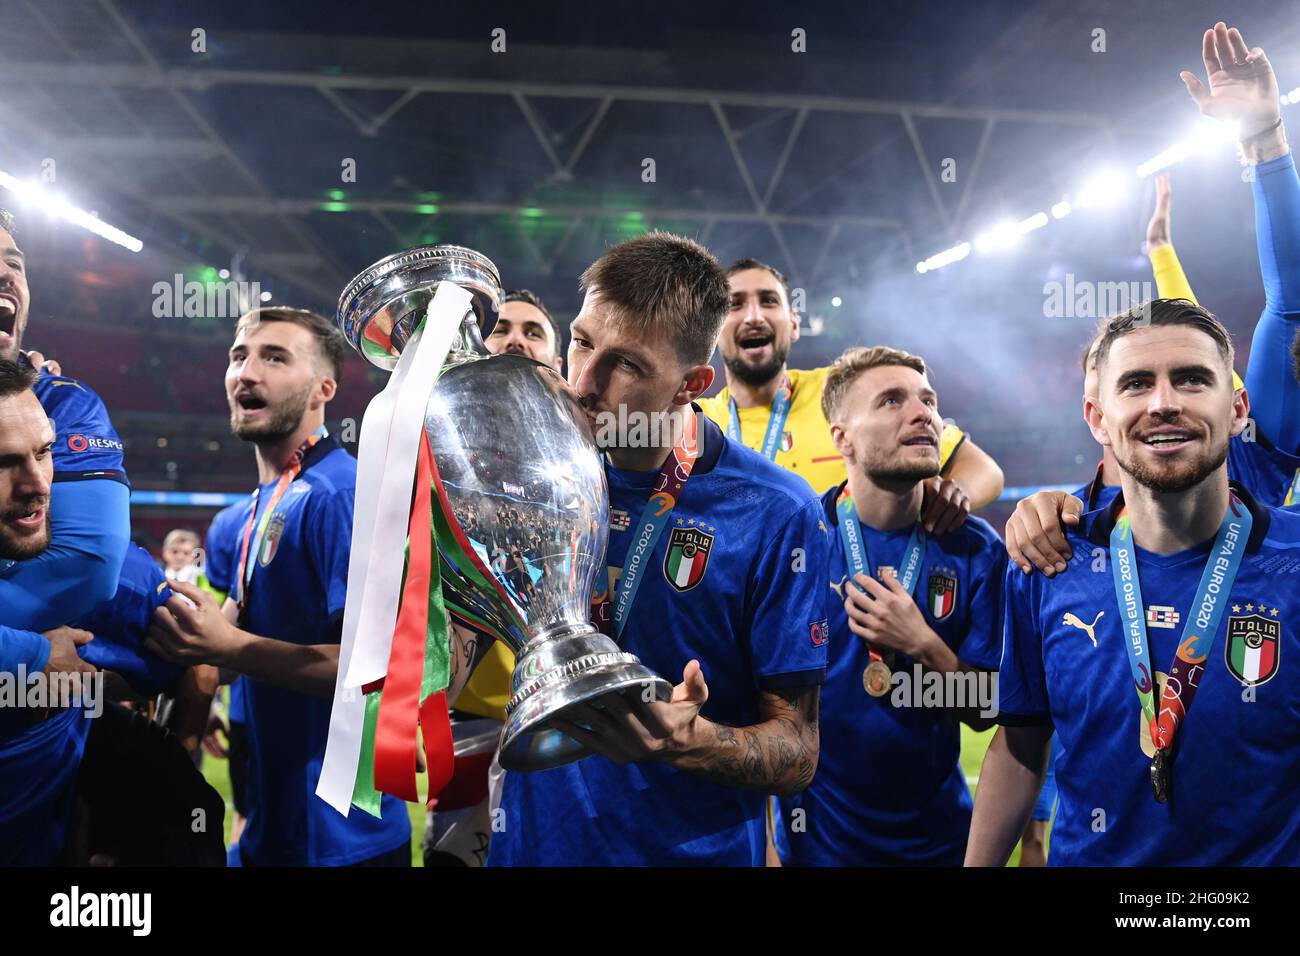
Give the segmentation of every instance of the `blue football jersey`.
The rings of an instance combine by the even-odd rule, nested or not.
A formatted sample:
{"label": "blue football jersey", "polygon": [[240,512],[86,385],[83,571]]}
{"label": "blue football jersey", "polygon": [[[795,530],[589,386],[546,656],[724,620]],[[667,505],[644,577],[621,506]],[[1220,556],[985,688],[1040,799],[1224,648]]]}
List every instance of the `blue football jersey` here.
{"label": "blue football jersey", "polygon": [[[1126,650],[1126,637],[1109,566],[1109,536],[1122,496],[1109,507],[1089,514],[1070,537],[1074,555],[1066,572],[1051,578],[1009,570],[1005,589],[1004,638],[1000,670],[1000,720],[1008,722],[1051,720],[1059,741],[1054,763],[1060,800],[1053,830],[1050,862],[1054,865],[1300,865],[1300,685],[1281,672],[1300,654],[1300,514],[1259,505],[1241,486],[1233,486],[1254,517],[1252,534],[1198,684],[1194,704],[1177,734],[1170,803],[1155,802],[1149,776],[1151,758]],[[1164,556],[1134,547],[1146,616],[1150,658],[1161,680],[1172,659],[1214,540],[1178,553]],[[1256,646],[1251,666],[1241,666],[1243,650]]]}
{"label": "blue football jersey", "polygon": [[50,866],[60,861],[73,808],[76,778],[92,719],[83,708],[67,708],[11,737],[0,734],[0,866]]}
{"label": "blue football jersey", "polygon": [[[210,586],[228,595],[231,593],[244,527],[241,517],[246,521],[248,503],[238,503],[222,509],[213,517],[204,539],[204,571]],[[229,701],[228,720],[234,723],[243,723],[245,719],[244,699],[246,678],[237,675],[229,686]]]}
{"label": "blue football jersey", "polygon": [[242,542],[242,534],[247,516],[247,502],[242,502],[222,508],[212,519],[203,542],[204,556],[204,572],[210,585],[217,590],[228,594],[232,592],[233,580]]}
{"label": "blue football jersey", "polygon": [[33,389],[56,429],[56,439],[52,452],[55,481],[63,481],[105,478],[128,483],[123,458],[123,445],[110,420],[104,404],[97,394],[84,384],[76,380],[42,371]]}
{"label": "blue football jersey", "polygon": [[[649,560],[621,636],[621,646],[671,683],[678,683],[689,660],[698,659],[710,693],[701,716],[730,726],[748,726],[759,721],[759,693],[821,684],[826,668],[827,529],[818,499],[804,480],[723,436],[720,429],[697,410],[702,453]],[[765,851],[764,795],[737,789],[659,763],[616,764],[598,755],[583,760],[542,772],[507,772],[501,806],[506,815],[503,832],[494,833],[489,853],[490,865],[762,865]],[[611,528],[607,557],[613,594],[657,473],[628,472],[606,466],[611,496]],[[679,560],[685,541],[695,545],[695,561],[685,570]]]}
{"label": "blue football jersey", "polygon": [[[328,735],[331,701],[244,678],[250,760],[247,798],[249,809],[247,825],[239,844],[245,863],[260,865],[351,865],[390,851],[410,842],[411,828],[404,802],[385,795],[378,820],[359,810],[344,817],[315,795]],[[345,599],[356,479],[356,461],[332,437],[323,439],[307,453],[302,473],[289,487],[271,515],[264,538],[249,557],[254,566],[242,627],[255,635],[306,645],[338,643]],[[275,482],[264,484],[258,497],[258,521],[271,498]],[[237,526],[242,529],[252,506],[252,496],[239,509]]]}
{"label": "blue football jersey", "polygon": [[72,622],[70,626],[91,632],[95,639],[77,649],[81,657],[98,668],[118,672],[142,695],[155,694],[173,682],[185,668],[181,665],[168,662],[143,649],[143,643],[156,609],[173,596],[164,575],[147,551],[133,544],[128,549],[122,568],[117,591],[111,600],[102,603],[88,614]]}
{"label": "blue football jersey", "polygon": [[[973,806],[959,761],[960,723],[950,710],[915,706],[912,685],[915,681],[914,661],[902,653],[894,656],[893,669],[898,676],[891,692],[876,699],[863,690],[863,673],[870,661],[868,645],[850,631],[843,598],[850,567],[838,529],[835,504],[841,488],[830,489],[822,498],[825,518],[832,531],[829,598],[830,639],[828,672],[822,688],[820,715],[821,748],[818,769],[811,786],[801,794],[782,800],[781,855],[784,863],[796,865],[885,865],[934,864],[961,865]],[[945,536],[927,536],[923,570],[914,594],[926,622],[966,664],[994,671],[1001,648],[1001,593],[1007,556],[1001,539],[987,522],[974,516]],[[899,567],[912,529],[881,533],[859,522],[870,569],[878,578],[880,566]]]}
{"label": "blue football jersey", "polygon": [[1283,507],[1300,467],[1300,457],[1277,448],[1261,433],[1256,432],[1254,441],[1246,441],[1244,434],[1232,438],[1229,443],[1228,469],[1230,478],[1248,489],[1260,504],[1271,507]]}

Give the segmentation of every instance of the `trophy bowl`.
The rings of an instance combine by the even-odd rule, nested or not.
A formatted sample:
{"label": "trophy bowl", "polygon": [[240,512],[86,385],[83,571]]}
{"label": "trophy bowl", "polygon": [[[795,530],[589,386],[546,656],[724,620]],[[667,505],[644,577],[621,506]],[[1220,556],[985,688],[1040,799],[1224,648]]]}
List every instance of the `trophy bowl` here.
{"label": "trophy bowl", "polygon": [[460,246],[433,246],[408,250],[376,262],[347,285],[339,301],[337,323],[355,349],[373,365],[391,370],[416,331],[440,282],[453,282],[470,292],[473,301],[461,321],[460,334],[426,403],[424,427],[437,469],[434,492],[455,546],[439,540],[445,603],[455,623],[504,641],[517,658],[501,741],[500,765],[509,770],[544,770],[587,756],[586,748],[548,724],[576,704],[599,704],[608,693],[667,701],[672,686],[589,623],[591,598],[604,571],[609,517],[608,491],[602,461],[578,398],[555,370],[518,354],[490,355],[481,340],[492,329],[501,295],[497,269],[485,256]]}

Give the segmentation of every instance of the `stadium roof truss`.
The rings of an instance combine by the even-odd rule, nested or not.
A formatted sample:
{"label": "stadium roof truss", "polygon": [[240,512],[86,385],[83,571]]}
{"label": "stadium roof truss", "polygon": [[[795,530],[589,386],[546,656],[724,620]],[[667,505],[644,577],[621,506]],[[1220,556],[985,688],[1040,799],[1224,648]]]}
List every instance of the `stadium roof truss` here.
{"label": "stadium roof truss", "polygon": [[[954,239],[965,225],[990,147],[1006,124],[1041,124],[1092,135],[1109,133],[1109,120],[1097,114],[858,98],[582,82],[563,83],[346,72],[168,66],[113,0],[79,0],[59,15],[37,0],[0,0],[8,21],[46,48],[36,62],[0,56],[0,80],[11,92],[0,118],[45,155],[67,156],[77,182],[123,217],[123,226],[144,229],[147,239],[177,255],[194,253],[164,237],[179,231],[233,254],[246,248],[259,271],[308,293],[339,289],[359,267],[395,248],[418,244],[442,218],[521,224],[544,215],[555,228],[513,230],[530,268],[548,277],[585,231],[623,223],[633,232],[656,226],[690,230],[707,243],[719,228],[741,226],[766,231],[791,281],[815,283],[849,233],[902,247],[909,260],[917,257],[905,214],[870,214],[806,204],[784,191],[792,165],[819,148],[807,143],[810,128],[830,129],[865,118],[884,130],[846,169],[887,148],[910,152],[942,232]],[[511,137],[493,155],[539,154],[545,160],[487,199],[465,192],[338,190],[330,200],[318,185],[293,193],[268,179],[246,137],[232,136],[228,123],[220,130],[202,97],[237,87],[266,103],[290,90],[320,98],[363,140],[397,153],[407,145],[399,133],[388,146],[385,137],[404,115],[424,102],[490,98],[512,110],[513,123],[494,122]],[[596,148],[631,134],[638,114],[615,125],[610,118],[622,106],[705,112],[716,126],[712,161],[726,167],[730,202],[715,202],[678,189],[658,191],[669,200],[653,203],[611,200],[600,172],[584,172],[580,164]],[[942,188],[938,156],[928,153],[920,125],[959,122],[979,133],[958,190]],[[367,253],[343,251],[316,218],[321,212],[345,212],[369,221]],[[559,129],[550,104],[562,104],[572,120]],[[799,231],[798,253],[788,237]]]}

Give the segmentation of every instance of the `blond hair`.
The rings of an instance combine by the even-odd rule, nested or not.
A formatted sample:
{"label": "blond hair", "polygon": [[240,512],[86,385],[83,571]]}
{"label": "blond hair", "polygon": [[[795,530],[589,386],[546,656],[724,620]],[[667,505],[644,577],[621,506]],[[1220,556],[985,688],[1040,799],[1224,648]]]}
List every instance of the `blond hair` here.
{"label": "blond hair", "polygon": [[927,372],[924,360],[907,352],[883,346],[869,347],[850,347],[831,365],[825,380],[822,395],[822,410],[828,422],[833,420],[849,389],[861,374],[873,368],[884,366],[900,366],[913,369],[923,375]]}

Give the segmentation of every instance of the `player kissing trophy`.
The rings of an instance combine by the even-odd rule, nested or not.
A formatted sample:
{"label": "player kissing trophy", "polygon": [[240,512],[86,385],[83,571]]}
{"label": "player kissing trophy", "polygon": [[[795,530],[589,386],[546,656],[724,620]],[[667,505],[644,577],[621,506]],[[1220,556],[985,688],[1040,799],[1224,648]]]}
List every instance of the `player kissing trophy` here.
{"label": "player kissing trophy", "polygon": [[[501,741],[500,764],[510,770],[543,770],[586,756],[585,748],[547,724],[570,706],[620,692],[671,698],[671,686],[588,623],[594,584],[603,576],[608,524],[608,492],[600,456],[578,398],[554,370],[519,354],[490,355],[482,341],[495,322],[501,292],[497,269],[487,257],[463,246],[441,245],[416,248],[383,258],[352,280],[340,296],[336,321],[353,347],[372,364],[394,372],[388,386],[370,405],[362,429],[348,593],[330,749],[360,747],[341,772],[356,766],[355,805],[365,807],[371,766],[376,790],[415,800],[416,725],[423,733],[433,796],[449,755],[436,753],[446,735],[449,655],[443,607],[455,623],[504,642],[517,658]],[[320,794],[338,806],[323,775]]]}

